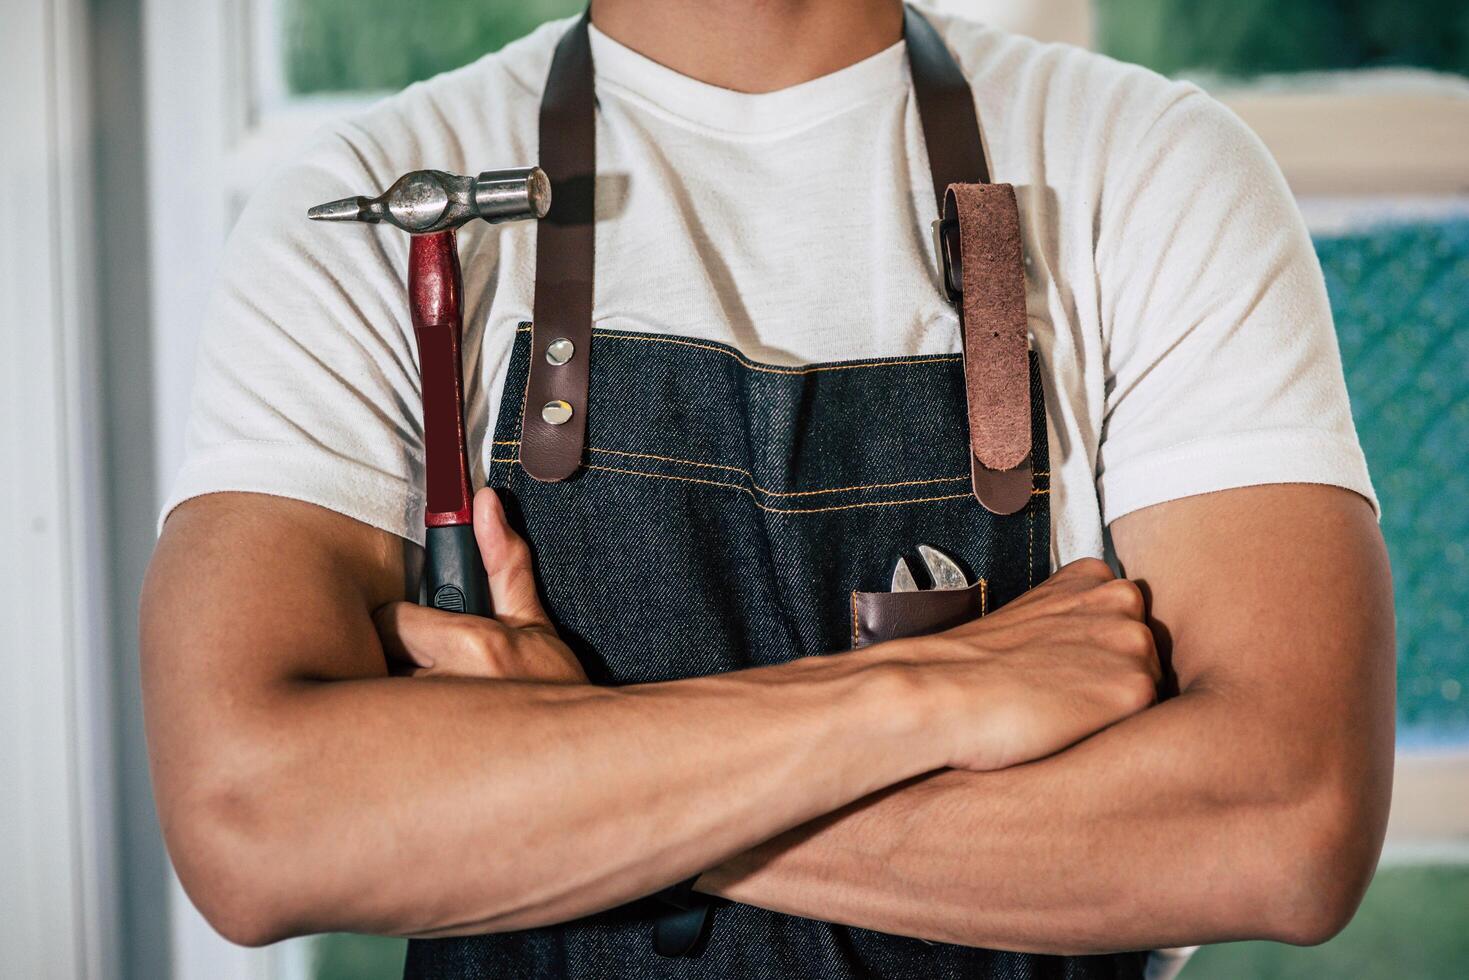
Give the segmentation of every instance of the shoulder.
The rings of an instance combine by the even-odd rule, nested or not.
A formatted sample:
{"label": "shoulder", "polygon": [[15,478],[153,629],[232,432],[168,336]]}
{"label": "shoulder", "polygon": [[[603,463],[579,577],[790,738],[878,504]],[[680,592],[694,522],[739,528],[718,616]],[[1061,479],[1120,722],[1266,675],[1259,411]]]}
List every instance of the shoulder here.
{"label": "shoulder", "polygon": [[[1076,167],[1086,167],[1090,176],[1107,184],[1137,170],[1140,153],[1160,144],[1184,156],[1213,152],[1253,165],[1259,161],[1258,139],[1232,112],[1191,83],[1169,79],[1150,70],[1069,44],[1042,42],[961,17],[930,15],[971,83],[1001,179],[1030,180],[1041,171],[1053,176],[1070,174]],[[1005,163],[1011,164],[1012,178],[1004,177]]]}
{"label": "shoulder", "polygon": [[1139,65],[1127,63],[1071,44],[1041,41],[962,17],[931,15],[932,22],[942,35],[985,106],[985,101],[996,108],[1022,108],[1036,113],[1106,111],[1108,122],[1117,123],[1159,112],[1175,102],[1201,94],[1194,84],[1171,80]]}

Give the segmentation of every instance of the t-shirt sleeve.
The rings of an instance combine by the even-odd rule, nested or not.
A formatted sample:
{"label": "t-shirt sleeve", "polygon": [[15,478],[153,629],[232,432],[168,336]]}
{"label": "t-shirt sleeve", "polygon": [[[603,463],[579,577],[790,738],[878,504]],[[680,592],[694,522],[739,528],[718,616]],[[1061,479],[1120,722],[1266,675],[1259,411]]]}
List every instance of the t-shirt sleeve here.
{"label": "t-shirt sleeve", "polygon": [[164,503],[159,525],[179,502],[211,492],[246,491],[294,498],[326,507],[408,539],[422,539],[422,448],[417,369],[404,286],[407,248],[404,235],[366,225],[311,222],[304,215],[310,205],[360,193],[374,193],[392,177],[372,161],[370,139],[356,139],[345,129],[323,137],[299,161],[268,178],[249,203],[230,237],[202,328],[183,464]]}
{"label": "t-shirt sleeve", "polygon": [[1252,485],[1299,482],[1342,486],[1377,504],[1350,412],[1334,327],[1320,267],[1301,215],[1279,169],[1259,139],[1233,113],[1195,89],[1185,89],[1111,165],[1098,211],[1096,256],[1103,332],[1104,420],[1096,468],[1105,524],[1138,509],[1181,497]]}

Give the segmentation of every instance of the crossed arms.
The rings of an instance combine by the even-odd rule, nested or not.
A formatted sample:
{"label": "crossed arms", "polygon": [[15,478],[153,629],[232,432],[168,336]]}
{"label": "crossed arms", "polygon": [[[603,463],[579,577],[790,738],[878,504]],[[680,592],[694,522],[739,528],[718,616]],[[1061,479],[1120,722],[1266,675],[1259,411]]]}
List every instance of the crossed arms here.
{"label": "crossed arms", "polygon": [[[1260,937],[1307,944],[1328,938],[1348,921],[1374,868],[1386,818],[1393,750],[1393,623],[1386,556],[1369,505],[1346,489],[1281,484],[1187,498],[1122,517],[1111,529],[1127,580],[1114,580],[1099,562],[1078,562],[1003,610],[951,633],[717,677],[613,689],[588,686],[536,602],[528,555],[488,493],[477,499],[477,521],[499,620],[480,621],[407,606],[419,554],[397,538],[309,504],[251,494],[214,494],[184,503],[166,523],[143,596],[144,693],[156,795],[169,849],[189,894],[224,936],[249,945],[322,930],[444,936],[554,923],[622,903],[703,870],[700,890],[790,913],[941,941],[1038,952],[1101,952]],[[1178,696],[1152,706],[1159,668]],[[390,658],[415,676],[389,676]]]}

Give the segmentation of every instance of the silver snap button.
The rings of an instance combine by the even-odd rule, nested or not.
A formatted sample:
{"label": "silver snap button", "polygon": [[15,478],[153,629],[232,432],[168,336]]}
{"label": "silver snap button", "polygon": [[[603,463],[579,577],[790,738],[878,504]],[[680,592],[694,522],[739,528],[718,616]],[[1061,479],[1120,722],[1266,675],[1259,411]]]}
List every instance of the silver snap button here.
{"label": "silver snap button", "polygon": [[562,425],[571,419],[573,412],[572,406],[564,400],[553,400],[544,405],[541,412],[542,419],[546,422],[553,425]]}
{"label": "silver snap button", "polygon": [[575,352],[575,346],[571,340],[564,338],[558,338],[550,343],[546,350],[546,361],[555,366],[562,366],[571,360]]}

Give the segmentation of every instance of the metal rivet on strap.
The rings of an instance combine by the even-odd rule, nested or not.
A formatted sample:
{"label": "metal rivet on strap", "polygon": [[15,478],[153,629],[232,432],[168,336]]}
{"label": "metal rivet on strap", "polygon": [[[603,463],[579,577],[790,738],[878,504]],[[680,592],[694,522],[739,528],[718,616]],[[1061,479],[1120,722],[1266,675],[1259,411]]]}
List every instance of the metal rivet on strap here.
{"label": "metal rivet on strap", "polygon": [[562,366],[571,360],[575,352],[575,344],[567,338],[558,338],[550,343],[546,350],[545,355],[547,362],[555,366]]}
{"label": "metal rivet on strap", "polygon": [[544,421],[553,425],[562,425],[571,419],[573,412],[572,406],[564,400],[553,400],[544,405],[541,412],[541,416]]}

